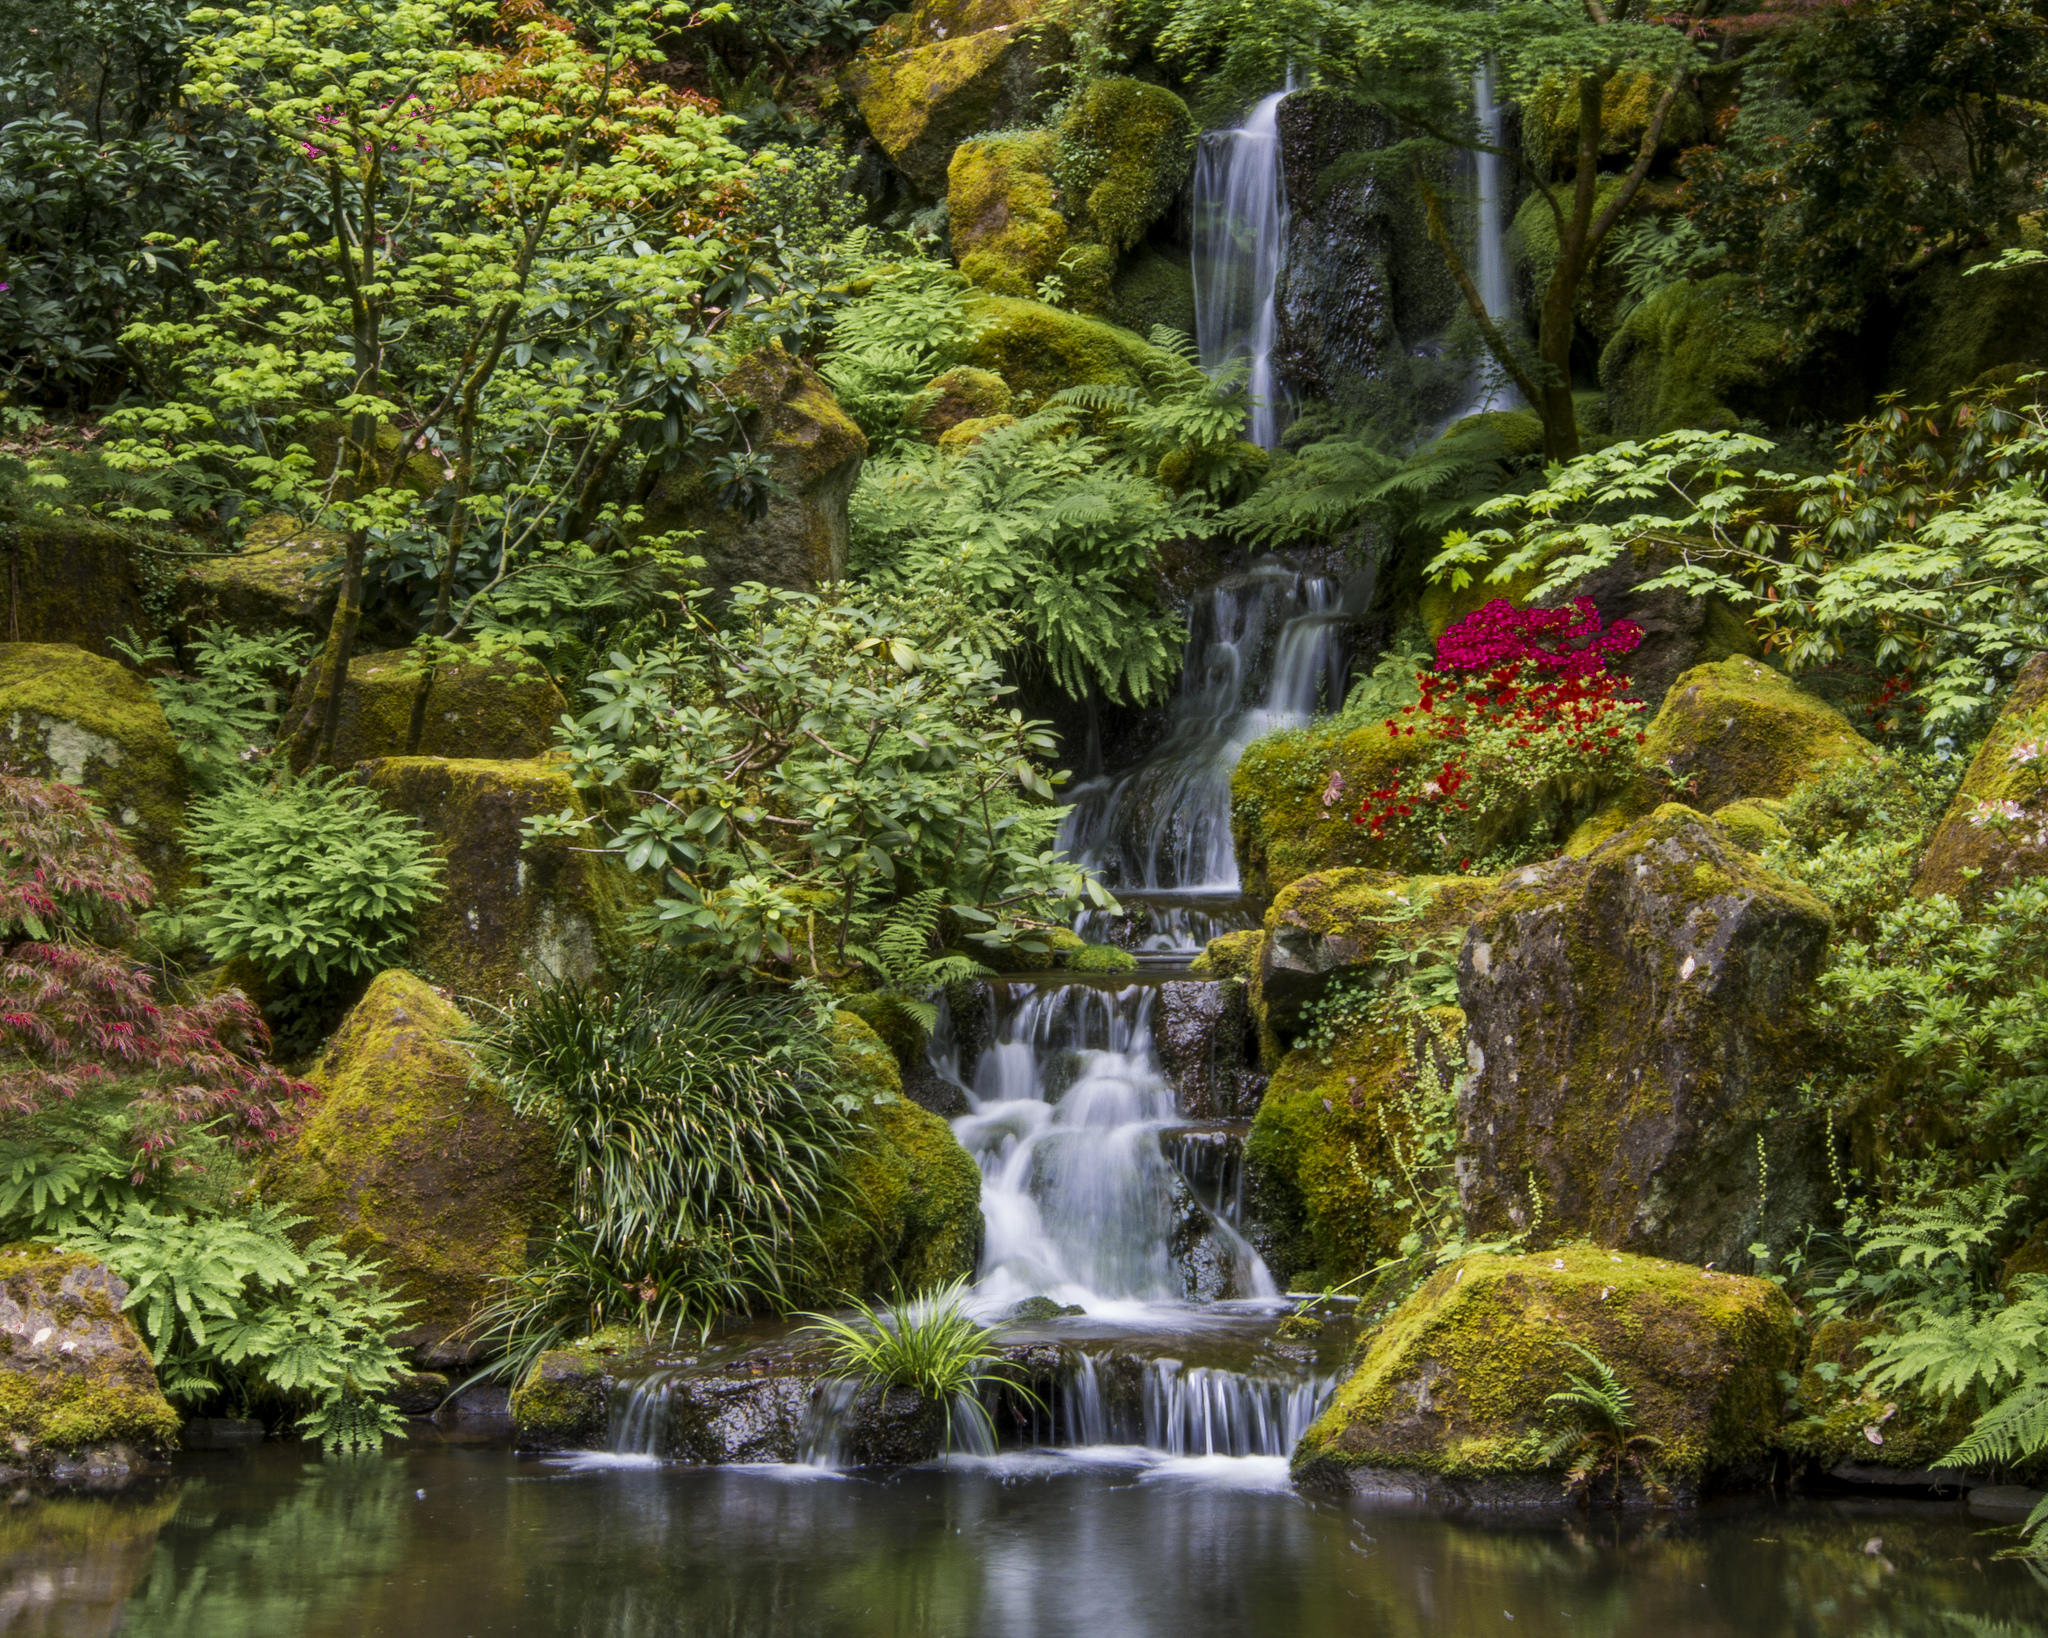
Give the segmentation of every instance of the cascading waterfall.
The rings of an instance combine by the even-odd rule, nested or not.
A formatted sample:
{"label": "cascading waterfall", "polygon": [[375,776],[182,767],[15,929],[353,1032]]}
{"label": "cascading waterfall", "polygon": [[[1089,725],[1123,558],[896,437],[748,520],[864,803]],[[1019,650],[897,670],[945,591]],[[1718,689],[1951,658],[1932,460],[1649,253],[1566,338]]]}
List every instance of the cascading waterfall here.
{"label": "cascading waterfall", "polygon": [[1194,274],[1198,356],[1211,373],[1239,360],[1248,365],[1251,405],[1246,437],[1264,449],[1276,448],[1284,423],[1284,408],[1273,364],[1277,327],[1277,294],[1285,241],[1287,212],[1278,127],[1278,109],[1288,92],[1284,89],[1261,100],[1238,128],[1206,134],[1201,140],[1196,160]]}
{"label": "cascading waterfall", "polygon": [[1173,1357],[1148,1360],[1141,1367],[1136,1396],[1114,1392],[1102,1361],[1084,1352],[1063,1381],[1049,1409],[1043,1443],[1064,1449],[1133,1444],[1174,1457],[1285,1457],[1304,1434],[1340,1380],[1340,1374],[1316,1372],[1283,1376],[1187,1365]]}
{"label": "cascading waterfall", "polygon": [[[1474,69],[1471,90],[1476,122],[1484,147],[1473,154],[1475,243],[1472,272],[1488,317],[1500,324],[1509,317],[1512,300],[1506,250],[1506,165],[1499,151],[1504,139],[1504,112],[1496,92],[1491,61],[1483,59]],[[1484,355],[1476,368],[1470,400],[1461,415],[1516,407],[1520,402],[1519,393],[1490,355]]]}

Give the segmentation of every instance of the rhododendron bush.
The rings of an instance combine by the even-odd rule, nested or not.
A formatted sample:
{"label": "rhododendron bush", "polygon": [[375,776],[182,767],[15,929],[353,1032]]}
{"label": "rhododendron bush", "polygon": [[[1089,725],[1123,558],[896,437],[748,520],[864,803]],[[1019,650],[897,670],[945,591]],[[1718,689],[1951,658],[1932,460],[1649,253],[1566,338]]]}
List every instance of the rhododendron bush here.
{"label": "rhododendron bush", "polygon": [[1405,841],[1435,869],[1468,871],[1505,868],[1536,847],[1561,841],[1571,822],[1632,772],[1640,743],[1642,702],[1625,696],[1626,680],[1608,669],[1611,660],[1641,643],[1641,628],[1623,619],[1606,626],[1588,597],[1561,607],[1520,609],[1498,599],[1450,626],[1439,643],[1433,668],[1417,674],[1420,699],[1383,723],[1390,738],[1425,738],[1441,750],[1418,765],[1393,771],[1384,787],[1366,792],[1352,817],[1375,836]]}

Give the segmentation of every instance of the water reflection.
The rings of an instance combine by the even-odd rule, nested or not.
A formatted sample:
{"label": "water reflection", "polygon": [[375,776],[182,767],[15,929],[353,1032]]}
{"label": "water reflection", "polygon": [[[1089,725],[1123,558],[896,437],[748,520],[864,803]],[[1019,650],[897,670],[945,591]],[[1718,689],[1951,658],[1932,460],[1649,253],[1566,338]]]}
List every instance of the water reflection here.
{"label": "water reflection", "polygon": [[1487,1527],[1313,1504],[1275,1487],[1277,1466],[1212,1459],[1121,1465],[1101,1452],[817,1483],[740,1470],[577,1468],[475,1449],[427,1448],[377,1462],[324,1465],[275,1446],[233,1456],[188,1458],[179,1479],[145,1498],[16,1502],[0,1537],[0,1630],[10,1634],[148,1633],[153,1638],[506,1634],[803,1638],[1200,1638],[1210,1634],[1419,1638],[1478,1632],[1705,1638],[1709,1635],[2046,1634],[2044,1587],[2021,1567],[1992,1561],[1993,1542],[1955,1508],[1806,1503],[1719,1511],[1654,1523],[1606,1519]]}

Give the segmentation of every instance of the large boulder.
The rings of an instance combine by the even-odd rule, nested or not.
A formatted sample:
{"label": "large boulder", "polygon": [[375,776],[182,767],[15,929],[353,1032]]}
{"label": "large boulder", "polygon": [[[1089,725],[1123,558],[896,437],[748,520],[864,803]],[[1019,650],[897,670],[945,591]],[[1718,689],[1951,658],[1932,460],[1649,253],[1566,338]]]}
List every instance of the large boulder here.
{"label": "large boulder", "polygon": [[837,1199],[821,1228],[810,1281],[822,1296],[888,1294],[899,1284],[910,1293],[932,1288],[974,1273],[983,1230],[980,1170],[944,1120],[904,1096],[897,1057],[867,1023],[849,1011],[833,1013],[834,1049],[846,1085],[860,1095],[859,1132],[840,1154],[834,1183]]}
{"label": "large boulder", "polygon": [[769,457],[770,476],[777,487],[759,518],[750,518],[718,504],[704,475],[681,469],[663,478],[646,508],[646,526],[651,532],[687,528],[699,532],[690,549],[706,558],[706,579],[723,587],[747,581],[808,592],[845,577],[849,535],[847,503],[868,450],[864,435],[811,366],[775,347],[752,354],[722,380],[719,390],[728,400],[747,408],[742,423],[748,447]]}
{"label": "large boulder", "polygon": [[1616,435],[1635,439],[1683,428],[1734,431],[1744,416],[1762,414],[1776,406],[1789,342],[1784,325],[1761,312],[1752,282],[1739,274],[1722,274],[1701,282],[1681,279],[1669,284],[1630,311],[1602,352],[1598,372]]}
{"label": "large boulder", "polygon": [[183,876],[184,854],[180,839],[188,783],[176,740],[150,688],[140,676],[119,663],[65,644],[0,643],[0,756],[19,771],[87,789],[113,822],[126,834],[164,892]]}
{"label": "large boulder", "polygon": [[956,8],[961,14],[951,25],[938,19],[934,8],[922,8],[907,49],[857,58],[841,72],[839,84],[882,149],[916,185],[932,196],[944,190],[948,166],[957,144],[977,132],[1028,125],[1057,94],[1060,67],[1071,52],[1068,35],[1057,23],[1026,19],[982,26],[980,18],[1003,6],[1006,0],[983,0],[982,5]]}
{"label": "large boulder", "polygon": [[8,558],[9,574],[5,631],[12,641],[74,644],[101,654],[111,653],[111,640],[147,630],[155,624],[144,607],[133,542],[122,531],[90,518],[61,517],[20,522],[0,530],[0,546]]}
{"label": "large boulder", "polygon": [[149,1350],[121,1310],[130,1289],[105,1266],[85,1256],[30,1242],[0,1249],[0,1435],[8,1448],[0,1453],[0,1470],[17,1477],[30,1472],[82,1478],[120,1477],[172,1445],[180,1421],[159,1388]]}
{"label": "large boulder", "polygon": [[1351,820],[1364,794],[1429,761],[1439,751],[1432,737],[1390,735],[1383,722],[1364,727],[1325,725],[1268,736],[1248,745],[1232,775],[1231,821],[1237,863],[1247,894],[1272,898],[1293,881],[1310,874],[1344,868],[1367,868],[1407,875],[1426,867],[1414,848],[1398,837],[1377,836]]}
{"label": "large boulder", "polygon": [[975,285],[1000,295],[1031,297],[1044,277],[1059,271],[1071,241],[1068,221],[1061,210],[1060,189],[1054,175],[1059,138],[1052,130],[1033,130],[964,140],[953,152],[947,172],[947,209],[952,248],[963,274]]}
{"label": "large boulder", "polygon": [[1914,885],[1916,895],[1944,894],[1973,907],[2018,881],[2048,873],[2048,655],[2037,655],[2022,669],[1997,720],[1977,752],[1921,863]]}
{"label": "large boulder", "polygon": [[1060,173],[1073,219],[1084,233],[1117,256],[1134,248],[1176,199],[1192,171],[1196,133],[1187,105],[1171,90],[1122,75],[1087,79],[1066,107],[1059,127]]}
{"label": "large boulder", "polygon": [[[343,688],[340,717],[332,760],[343,767],[363,760],[409,754],[500,760],[537,758],[551,749],[554,726],[568,709],[560,691],[538,664],[507,654],[480,661],[442,659],[429,682],[415,652],[398,650],[353,655]],[[414,703],[423,686],[427,693],[420,745],[408,746]],[[309,671],[291,705],[290,720],[302,718],[310,707],[313,678]]]}
{"label": "large boulder", "polygon": [[1141,386],[1166,361],[1157,348],[1128,330],[1033,300],[984,294],[971,300],[968,313],[976,332],[965,348],[964,362],[1000,375],[1025,407],[1035,407],[1061,389],[1077,385]]}
{"label": "large boulder", "polygon": [[338,538],[308,529],[283,513],[271,513],[250,524],[240,553],[199,559],[188,564],[179,575],[172,592],[172,612],[177,631],[187,640],[206,625],[220,624],[245,634],[297,631],[313,637],[326,631],[337,603],[342,546]]}
{"label": "large boulder", "polygon": [[1458,1097],[1460,1191],[1473,1231],[1589,1235],[1604,1246],[1722,1264],[1759,1239],[1783,1240],[1816,1206],[1801,1127],[1771,1120],[1773,1098],[1794,1085],[1802,1056],[1805,1004],[1832,929],[1828,910],[1809,892],[1765,870],[1704,815],[1670,803],[1581,858],[1563,857],[1509,872],[1472,924],[1459,955],[1459,992],[1468,1020],[1472,1071]]}
{"label": "large boulder", "polygon": [[348,1251],[380,1259],[386,1280],[415,1306],[406,1314],[401,1339],[429,1367],[466,1363],[482,1351],[479,1341],[460,1332],[495,1295],[491,1282],[524,1269],[528,1240],[561,1192],[550,1131],[520,1116],[459,1042],[469,1022],[446,998],[409,972],[380,973],[334,1035],[313,1077],[322,1094],[291,1146],[268,1167],[269,1192],[309,1216],[313,1232],[335,1236]]}
{"label": "large boulder", "polygon": [[1473,1255],[1437,1272],[1373,1334],[1358,1368],[1300,1442],[1292,1458],[1296,1481],[1308,1487],[1393,1501],[1487,1505],[1550,1505],[1562,1500],[1561,1473],[1541,1453],[1560,1425],[1545,1401],[1590,1367],[1573,1343],[1604,1360],[1633,1395],[1636,1430],[1662,1442],[1649,1455],[1677,1498],[1691,1498],[1708,1478],[1743,1468],[1768,1454],[1784,1397],[1778,1378],[1796,1359],[1797,1323],[1788,1299],[1767,1281],[1582,1247],[1523,1256]]}
{"label": "large boulder", "polygon": [[528,985],[557,980],[588,982],[603,968],[633,891],[617,861],[561,838],[528,843],[521,832],[529,818],[585,811],[568,771],[548,761],[385,757],[359,764],[355,774],[391,809],[419,820],[442,863],[441,896],[421,913],[408,959],[427,978],[461,995],[500,1005]]}
{"label": "large boulder", "polygon": [[1840,712],[1797,686],[1781,673],[1745,655],[1691,668],[1675,680],[1646,732],[1640,760],[1679,800],[1706,811],[1740,800],[1783,798],[1844,761],[1878,762],[1882,753],[1859,735]]}

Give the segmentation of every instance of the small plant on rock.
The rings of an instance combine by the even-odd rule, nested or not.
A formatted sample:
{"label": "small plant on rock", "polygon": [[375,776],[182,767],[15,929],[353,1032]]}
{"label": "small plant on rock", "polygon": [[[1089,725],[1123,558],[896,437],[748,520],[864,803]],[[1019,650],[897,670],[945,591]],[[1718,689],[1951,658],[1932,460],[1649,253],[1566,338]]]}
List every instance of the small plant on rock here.
{"label": "small plant on rock", "polygon": [[1637,1429],[1632,1391],[1601,1357],[1578,1343],[1566,1343],[1589,1363],[1590,1374],[1565,1373],[1566,1387],[1548,1396],[1544,1404],[1565,1424],[1543,1450],[1545,1462],[1565,1465],[1564,1493],[1589,1505],[1605,1485],[1612,1502],[1619,1506],[1627,1479],[1638,1479],[1657,1506],[1667,1501],[1668,1492],[1653,1462],[1663,1441]]}

